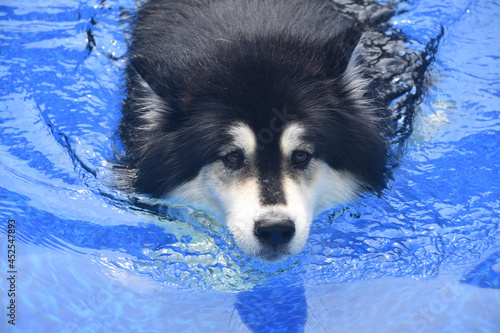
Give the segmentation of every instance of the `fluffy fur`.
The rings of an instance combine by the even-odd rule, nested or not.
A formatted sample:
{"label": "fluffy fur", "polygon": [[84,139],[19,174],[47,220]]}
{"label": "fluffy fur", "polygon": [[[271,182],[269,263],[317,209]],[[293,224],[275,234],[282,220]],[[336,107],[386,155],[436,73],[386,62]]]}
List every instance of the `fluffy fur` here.
{"label": "fluffy fur", "polygon": [[127,94],[119,131],[127,152],[125,164],[127,183],[136,191],[197,205],[211,210],[224,221],[240,247],[249,254],[272,260],[300,251],[306,242],[311,222],[315,215],[335,204],[348,202],[364,191],[380,191],[386,182],[387,146],[381,124],[384,110],[375,107],[369,97],[368,84],[363,74],[360,41],[362,30],[358,23],[337,13],[328,1],[260,0],[152,0],[140,9],[134,28],[127,72]]}

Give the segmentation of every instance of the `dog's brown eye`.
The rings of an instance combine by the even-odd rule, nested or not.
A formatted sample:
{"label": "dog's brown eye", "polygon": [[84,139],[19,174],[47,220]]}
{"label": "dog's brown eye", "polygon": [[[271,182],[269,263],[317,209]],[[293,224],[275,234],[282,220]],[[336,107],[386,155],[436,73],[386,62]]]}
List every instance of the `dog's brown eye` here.
{"label": "dog's brown eye", "polygon": [[237,152],[231,152],[224,156],[224,159],[228,164],[233,165],[239,165],[243,161],[243,157],[241,153]]}
{"label": "dog's brown eye", "polygon": [[308,153],[304,151],[294,151],[292,155],[292,162],[297,166],[301,165],[305,165],[310,159],[311,155]]}

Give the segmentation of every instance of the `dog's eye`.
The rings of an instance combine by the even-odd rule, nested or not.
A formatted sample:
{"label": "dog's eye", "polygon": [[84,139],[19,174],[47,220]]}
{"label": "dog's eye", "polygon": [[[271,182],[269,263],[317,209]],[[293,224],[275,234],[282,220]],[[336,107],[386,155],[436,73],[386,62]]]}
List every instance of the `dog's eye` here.
{"label": "dog's eye", "polygon": [[241,164],[243,161],[243,156],[241,153],[237,152],[233,152],[226,154],[224,157],[224,161],[230,165],[236,166]]}
{"label": "dog's eye", "polygon": [[292,163],[296,166],[305,166],[309,161],[311,157],[312,156],[308,153],[304,151],[294,151],[292,154]]}

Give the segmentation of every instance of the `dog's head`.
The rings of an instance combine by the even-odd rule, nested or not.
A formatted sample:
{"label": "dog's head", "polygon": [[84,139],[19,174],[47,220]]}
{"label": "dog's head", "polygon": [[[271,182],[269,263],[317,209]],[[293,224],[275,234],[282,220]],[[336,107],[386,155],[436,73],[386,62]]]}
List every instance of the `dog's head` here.
{"label": "dog's head", "polygon": [[314,215],[337,204],[348,202],[365,190],[379,190],[384,182],[386,167],[387,149],[375,109],[366,99],[366,82],[359,71],[356,58],[352,55],[360,36],[359,28],[353,26],[336,35],[337,41],[298,40],[289,36],[253,38],[236,42],[221,41],[209,56],[192,62],[190,66],[176,67],[166,59],[148,59],[139,55],[132,57],[129,69],[129,94],[120,131],[132,162],[131,167],[136,173],[133,181],[136,189],[160,197],[165,197],[209,208],[224,220],[239,246],[247,253],[270,260],[300,252],[306,242]]}

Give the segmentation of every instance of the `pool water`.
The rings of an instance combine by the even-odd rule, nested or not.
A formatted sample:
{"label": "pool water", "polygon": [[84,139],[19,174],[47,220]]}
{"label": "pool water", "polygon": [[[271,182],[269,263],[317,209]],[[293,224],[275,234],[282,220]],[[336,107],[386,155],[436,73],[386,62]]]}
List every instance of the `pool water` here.
{"label": "pool water", "polygon": [[[132,0],[95,0],[19,1],[5,0],[0,3],[0,246],[2,311],[0,317],[0,331],[43,332],[500,332],[500,61],[500,3],[496,1],[400,1],[390,22],[407,36],[407,48],[423,49],[444,30],[434,61],[429,70],[428,89],[418,105],[412,134],[406,142],[405,151],[390,187],[382,198],[366,197],[347,207],[334,207],[314,222],[310,237],[303,252],[278,263],[266,263],[248,257],[238,249],[223,226],[208,213],[189,207],[150,204],[146,198],[130,198],[109,186],[113,157],[112,145],[120,115],[122,75],[130,15],[139,4]],[[15,299],[15,326],[9,323],[9,303]],[[9,263],[7,246],[15,244],[16,260]],[[12,287],[8,271],[15,271],[15,296],[9,296]],[[9,242],[8,235],[15,228],[15,241]]]}

